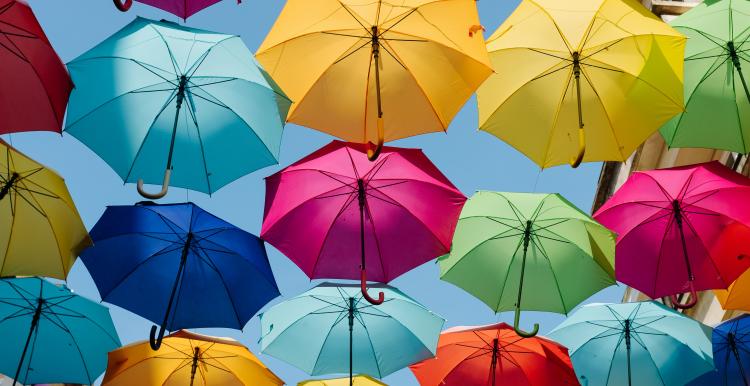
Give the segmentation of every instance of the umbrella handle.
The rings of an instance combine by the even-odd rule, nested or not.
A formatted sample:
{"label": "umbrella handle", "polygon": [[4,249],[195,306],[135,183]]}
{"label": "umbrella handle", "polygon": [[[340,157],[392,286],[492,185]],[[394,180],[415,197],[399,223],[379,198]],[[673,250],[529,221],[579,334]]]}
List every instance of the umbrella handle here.
{"label": "umbrella handle", "polygon": [[469,29],[469,34],[468,32],[469,37],[473,37],[477,32],[481,31],[485,31],[485,28],[480,24],[476,25],[472,25]]}
{"label": "umbrella handle", "polygon": [[162,185],[162,189],[157,193],[148,193],[143,189],[144,183],[143,179],[139,179],[137,183],[137,190],[140,195],[146,198],[151,199],[159,199],[163,197],[167,194],[169,186],[171,175],[171,169],[165,169],[164,177]]}
{"label": "umbrella handle", "polygon": [[[153,351],[158,351],[161,346],[162,342],[165,332],[164,326],[157,327],[156,325],[152,325],[150,332],[150,337],[149,342],[150,346]],[[157,328],[158,330],[158,338],[157,335]]]}
{"label": "umbrella handle", "polygon": [[523,338],[529,338],[533,337],[537,335],[539,331],[539,324],[535,322],[532,332],[528,332],[521,330],[519,326],[520,322],[520,317],[521,311],[519,307],[516,307],[514,319],[514,329],[517,335],[521,336]]}
{"label": "umbrella handle", "polygon": [[385,299],[384,298],[384,294],[381,290],[378,295],[378,299],[373,298],[368,294],[367,289],[366,271],[361,269],[361,292],[364,298],[370,303],[374,305],[379,305],[383,303]]}
{"label": "umbrella handle", "polygon": [[128,11],[131,7],[132,6],[133,0],[124,0],[124,2],[121,2],[121,0],[113,0],[114,3],[116,7],[119,11],[124,12]]}
{"label": "umbrella handle", "polygon": [[582,126],[578,132],[579,143],[578,152],[575,158],[572,158],[569,165],[573,168],[577,168],[581,163],[585,154],[586,149],[585,138],[585,132]]}
{"label": "umbrella handle", "polygon": [[[377,144],[373,144],[372,142],[368,142],[367,154],[369,161],[375,161],[381,153],[383,147],[384,141],[384,126],[383,117],[379,117],[377,120],[378,140]],[[373,145],[375,147],[373,150]]]}
{"label": "umbrella handle", "polygon": [[671,301],[674,306],[680,309],[688,309],[692,308],[696,305],[698,300],[698,296],[693,283],[691,280],[690,284],[689,300],[685,303],[680,303],[676,295],[671,295],[670,298]]}

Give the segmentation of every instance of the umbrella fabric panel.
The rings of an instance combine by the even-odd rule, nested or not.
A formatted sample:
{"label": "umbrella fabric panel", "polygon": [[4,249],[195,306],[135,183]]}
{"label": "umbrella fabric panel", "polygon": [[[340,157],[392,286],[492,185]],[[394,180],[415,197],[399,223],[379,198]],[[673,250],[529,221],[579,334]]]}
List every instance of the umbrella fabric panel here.
{"label": "umbrella fabric panel", "polygon": [[206,8],[222,0],[143,0],[136,0],[142,3],[159,8],[185,19]]}
{"label": "umbrella fabric panel", "polygon": [[712,337],[714,362],[719,373],[722,385],[731,386],[742,386],[750,382],[750,318],[746,315],[743,315],[727,321],[714,328]]}

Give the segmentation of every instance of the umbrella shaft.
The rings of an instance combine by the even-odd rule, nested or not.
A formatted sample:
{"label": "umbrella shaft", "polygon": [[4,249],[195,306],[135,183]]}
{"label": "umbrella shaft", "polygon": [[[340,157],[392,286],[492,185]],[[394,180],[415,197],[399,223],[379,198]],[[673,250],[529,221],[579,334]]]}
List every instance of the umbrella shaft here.
{"label": "umbrella shaft", "polygon": [[739,76],[747,98],[750,103],[750,91],[746,82],[742,71],[740,59],[737,53],[736,48],[734,45],[734,42],[730,41],[727,45],[733,65]]}
{"label": "umbrella shaft", "polygon": [[382,110],[381,94],[380,77],[380,48],[378,30],[378,26],[372,26],[372,53],[375,69],[376,97],[377,106],[378,112],[378,118],[382,118],[383,113]]}
{"label": "umbrella shaft", "polygon": [[16,373],[14,377],[13,385],[16,385],[27,353],[30,342],[34,333],[38,329],[38,324],[41,314],[43,303],[44,303],[42,299],[39,299],[36,307],[35,312],[32,318],[31,326],[26,340],[25,345],[20,358]]}
{"label": "umbrella shaft", "polygon": [[576,88],[577,98],[577,108],[579,123],[579,129],[584,127],[582,111],[581,91],[580,80],[581,69],[580,66],[580,57],[578,52],[573,52],[573,66],[574,80]]}
{"label": "umbrella shaft", "polygon": [[166,168],[167,170],[172,169],[172,161],[175,141],[176,139],[176,134],[181,107],[184,100],[186,89],[187,77],[183,75],[180,79],[180,81],[177,92],[176,101],[176,109],[171,138],[169,151],[168,155]]}
{"label": "umbrella shaft", "polygon": [[13,174],[12,172],[10,179],[8,179],[0,191],[0,200],[2,200],[8,193],[12,187],[19,177],[19,174],[14,172]]}
{"label": "umbrella shaft", "polygon": [[526,226],[524,233],[523,248],[522,263],[520,277],[516,307],[516,310],[519,311],[521,307],[522,294],[525,272],[525,268],[527,256],[528,247],[530,243],[531,237],[532,221],[527,221]]}
{"label": "umbrella shaft", "polygon": [[493,347],[491,363],[491,385],[494,386],[496,385],[496,373],[499,356],[499,341],[496,337],[493,341]]}
{"label": "umbrella shaft", "polygon": [[355,300],[352,296],[349,299],[348,320],[349,324],[349,385],[353,386],[353,336],[354,314],[354,306]]}
{"label": "umbrella shaft", "polygon": [[168,304],[166,309],[165,314],[162,325],[162,330],[166,329],[171,312],[174,301],[175,296],[183,280],[184,272],[190,247],[193,237],[193,233],[188,233],[186,242],[184,247],[183,247],[180,264],[177,273],[170,296]]}
{"label": "umbrella shaft", "polygon": [[627,356],[626,361],[627,359],[627,364],[628,386],[632,386],[632,377],[631,354],[631,320],[627,319],[629,320],[625,320],[625,339]]}
{"label": "umbrella shaft", "polygon": [[692,283],[695,279],[689,258],[689,254],[685,237],[683,223],[684,223],[683,212],[681,208],[678,200],[673,200],[673,209],[676,223],[678,227],[678,231],[680,236],[682,249],[683,249],[683,255],[688,275],[688,281]]}
{"label": "umbrella shaft", "polygon": [[366,272],[365,259],[365,249],[365,223],[364,215],[366,203],[366,194],[364,186],[364,182],[362,179],[358,179],[358,198],[359,206],[360,228],[361,257],[361,270]]}
{"label": "umbrella shaft", "polygon": [[194,380],[198,365],[199,358],[200,354],[200,348],[196,347],[194,351],[194,354],[192,362],[191,371],[191,375],[190,386],[194,386]]}
{"label": "umbrella shaft", "polygon": [[736,342],[734,334],[730,333],[728,337],[729,339],[729,344],[734,357],[737,362],[740,375],[742,379],[745,386],[750,386],[748,380],[741,358]]}

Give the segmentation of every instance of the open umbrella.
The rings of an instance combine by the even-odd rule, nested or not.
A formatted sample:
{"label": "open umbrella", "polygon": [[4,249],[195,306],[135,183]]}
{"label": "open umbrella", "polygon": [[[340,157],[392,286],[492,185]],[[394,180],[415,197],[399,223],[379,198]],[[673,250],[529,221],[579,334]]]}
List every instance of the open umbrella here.
{"label": "open umbrella", "polygon": [[543,168],[569,163],[575,167],[581,162],[612,160],[623,161],[652,134],[683,108],[683,59],[685,38],[635,0],[524,0],[513,13],[488,39],[487,46],[495,73],[477,91],[480,129],[495,135],[523,153]]}
{"label": "open umbrella", "polygon": [[713,370],[710,338],[711,328],[655,302],[617,304],[593,304],[582,306],[548,336],[568,347],[575,370],[583,385],[592,386],[629,385],[638,386],[683,386],[693,379]]}
{"label": "open umbrella", "polygon": [[387,386],[386,384],[371,377],[366,375],[357,375],[352,378],[351,383],[349,378],[321,379],[317,379],[305,381],[298,383],[298,386],[372,386]]}
{"label": "open umbrella", "polygon": [[537,334],[540,325],[535,324],[532,333],[522,331],[519,326],[521,310],[531,310],[567,313],[581,302],[601,289],[614,284],[614,235],[558,194],[507,193],[479,191],[465,205],[459,219],[450,254],[439,258],[441,279],[453,283],[481,300],[496,312],[515,310],[514,329],[522,337],[531,337]]}
{"label": "open umbrella", "polygon": [[144,203],[134,206],[109,206],[91,232],[95,245],[82,253],[81,258],[92,277],[103,300],[131,311],[161,326],[157,335],[157,326],[152,326],[150,342],[154,350],[158,350],[166,330],[206,327],[223,327],[242,329],[249,319],[269,301],[279,295],[263,243],[260,239],[214,216],[191,203],[162,205]]}
{"label": "open umbrella", "polygon": [[422,386],[499,386],[503,385],[524,386],[579,386],[566,348],[545,338],[538,337],[527,339],[518,336],[512,327],[504,323],[475,327],[457,327],[446,330],[440,336],[436,357],[411,366],[412,371]]}
{"label": "open umbrella", "polygon": [[107,367],[106,353],[121,345],[107,308],[93,301],[77,295],[63,286],[55,285],[43,279],[31,277],[14,279],[8,278],[0,280],[0,338],[3,346],[0,352],[0,373],[14,376],[14,382],[25,384],[56,383],[92,384]]}
{"label": "open umbrella", "polygon": [[713,340],[713,352],[714,362],[721,379],[721,384],[716,386],[746,386],[750,385],[750,315],[746,314],[718,325],[713,331],[712,342]]}
{"label": "open umbrella", "polygon": [[0,0],[0,61],[4,69],[0,74],[0,134],[38,130],[60,132],[69,95],[73,85],[64,64],[56,54],[28,4],[22,0]]}
{"label": "open umbrella", "polygon": [[[747,242],[750,238],[750,227],[737,223],[733,223],[726,226],[718,237],[711,251],[720,256],[735,256],[741,259],[750,258],[750,246]],[[750,312],[750,268],[740,275],[728,288],[714,290],[716,297],[724,310],[738,310]]]}
{"label": "open umbrella", "polygon": [[[163,21],[159,22],[139,18],[67,65],[77,86],[72,94],[66,122],[66,132],[76,137],[106,161],[125,182],[138,182],[138,191],[145,197],[155,199],[165,195],[170,184],[211,194],[236,179],[260,168],[277,163],[284,120],[290,102],[260,67],[239,37],[194,29]],[[155,194],[144,192],[143,182],[162,185],[162,190]]]}
{"label": "open umbrella", "polygon": [[286,4],[273,27],[257,52],[258,59],[294,101],[287,121],[322,131],[351,142],[376,143],[376,148],[368,148],[370,159],[375,159],[384,142],[420,134],[447,130],[452,119],[478,87],[492,73],[483,40],[475,0],[417,0],[396,2],[377,0],[320,0],[311,5],[310,0],[289,0]]}
{"label": "open umbrella", "polygon": [[448,252],[457,217],[466,198],[426,157],[420,150],[385,147],[376,163],[368,161],[365,145],[352,144],[335,141],[266,179],[266,204],[261,237],[277,248],[294,262],[311,278],[360,279],[365,299],[371,302],[382,302],[383,298],[373,299],[366,292],[366,279],[387,282],[419,265]]}
{"label": "open umbrella", "polygon": [[[734,224],[744,227],[750,225],[750,180],[716,162],[666,169],[634,172],[593,217],[618,234],[616,267],[617,279],[653,298],[672,296],[672,303],[681,308],[690,308],[698,301],[696,291],[726,288],[741,274],[750,267],[750,259],[733,253],[722,253],[713,249],[725,228]],[[676,294],[690,291],[690,299],[681,303]]]}
{"label": "open umbrella", "polygon": [[353,373],[370,374],[381,378],[416,362],[434,356],[440,330],[443,326],[444,320],[398,290],[385,285],[375,286],[389,295],[381,305],[373,305],[365,302],[357,285],[341,285],[324,283],[300,295],[271,307],[260,316],[262,333],[260,341],[262,352],[291,364],[311,375],[318,375],[349,372],[349,386],[353,385]]}
{"label": "open umbrella", "polygon": [[[222,0],[135,0],[137,1],[166,11],[178,16],[184,20],[196,13]],[[126,12],[132,7],[133,0],[112,0],[119,11]],[[237,0],[237,4],[241,4],[241,0]]]}
{"label": "open umbrella", "polygon": [[285,384],[242,344],[233,339],[208,336],[180,330],[164,338],[162,348],[158,351],[152,351],[148,342],[137,342],[109,353],[108,366],[102,385],[111,386],[129,386],[133,385],[152,386],[224,386],[232,385],[253,386],[280,386]]}
{"label": "open umbrella", "polygon": [[746,119],[750,113],[750,92],[745,74],[750,66],[747,43],[750,39],[750,5],[747,1],[725,0],[720,1],[712,0],[702,2],[670,23],[674,28],[688,37],[685,55],[685,89],[686,111],[677,116],[662,127],[661,132],[670,147],[690,147],[723,149],[741,153],[750,153],[750,122]]}
{"label": "open umbrella", "polygon": [[91,244],[91,240],[62,178],[53,171],[34,161],[0,139],[0,276],[43,276],[65,279],[80,251]]}

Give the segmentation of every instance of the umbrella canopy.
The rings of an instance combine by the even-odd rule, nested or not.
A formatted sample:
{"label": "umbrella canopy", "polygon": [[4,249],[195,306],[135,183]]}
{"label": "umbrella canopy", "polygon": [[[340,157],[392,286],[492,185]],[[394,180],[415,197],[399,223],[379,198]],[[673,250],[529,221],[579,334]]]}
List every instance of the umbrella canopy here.
{"label": "umbrella canopy", "polygon": [[495,135],[523,153],[543,168],[569,163],[576,167],[581,161],[624,160],[654,132],[683,108],[683,59],[685,38],[635,0],[524,0],[513,13],[488,39],[487,46],[495,73],[477,91],[481,129]]}
{"label": "umbrella canopy", "polygon": [[132,385],[155,386],[223,386],[230,385],[253,386],[280,386],[285,384],[242,344],[233,339],[213,337],[181,330],[164,338],[162,348],[158,351],[153,351],[147,342],[138,342],[109,353],[108,367],[102,385],[113,386],[128,386]]}
{"label": "umbrella canopy", "polygon": [[353,377],[350,384],[350,378],[321,379],[309,380],[298,383],[298,386],[353,386],[377,386],[387,386],[386,384],[376,379],[366,375],[358,375]]}
{"label": "umbrella canopy", "polygon": [[22,0],[0,0],[0,58],[3,68],[0,78],[0,134],[30,131],[46,131],[61,132],[63,119],[71,90],[73,85],[64,64],[56,54],[28,4]]}
{"label": "umbrella canopy", "polygon": [[380,158],[375,162],[367,161],[366,146],[335,141],[303,159],[267,178],[266,205],[261,237],[273,245],[293,261],[311,278],[361,279],[363,284],[366,279],[387,282],[412,269],[449,251],[457,217],[466,198],[426,157],[420,150],[385,147]]}
{"label": "umbrella canopy", "polygon": [[[747,242],[750,237],[750,227],[745,226],[737,223],[733,223],[726,226],[718,237],[712,250],[715,253],[720,256],[735,256],[740,259],[750,258],[750,246]],[[746,270],[726,289],[713,290],[724,310],[738,310],[750,312],[750,270]]]}
{"label": "umbrella canopy", "polygon": [[493,325],[474,327],[457,327],[446,330],[441,334],[435,358],[426,360],[410,367],[421,386],[498,386],[502,385],[525,386],[579,386],[566,348],[554,342],[540,337],[528,339],[519,337],[511,326],[503,323]]}
{"label": "umbrella canopy", "polygon": [[65,279],[80,251],[91,244],[91,240],[62,178],[53,171],[34,161],[0,139],[0,214],[0,276],[30,276],[37,275]]}
{"label": "umbrella canopy", "polygon": [[[164,10],[177,16],[184,20],[198,12],[222,0],[135,0],[137,1]],[[113,0],[116,7],[121,11],[126,12],[132,7],[133,0]],[[241,0],[237,0],[237,4],[241,3]]]}
{"label": "umbrella canopy", "polygon": [[263,352],[297,367],[311,375],[318,375],[349,372],[351,380],[353,373],[368,374],[381,378],[416,362],[434,356],[438,339],[444,320],[398,290],[385,285],[376,285],[378,289],[387,293],[387,299],[380,305],[372,305],[364,301],[358,286],[324,283],[298,296],[273,306],[260,317],[262,331],[260,344]]}
{"label": "umbrella canopy", "polygon": [[746,314],[718,325],[713,331],[713,352],[714,362],[721,379],[720,386],[746,386],[750,385],[750,315]]}
{"label": "umbrella canopy", "polygon": [[[138,182],[141,194],[148,198],[162,198],[170,184],[211,194],[236,179],[260,168],[277,163],[284,120],[290,102],[255,60],[239,37],[184,27],[173,23],[138,18],[115,34],[71,62],[68,66],[76,84],[68,111],[65,131],[77,138],[105,160],[125,182]],[[156,195],[142,190],[143,182],[162,185],[162,191]]]}
{"label": "umbrella canopy", "polygon": [[[455,115],[479,86],[492,72],[483,40],[475,0],[421,0],[402,2],[359,0],[321,0],[311,7],[309,0],[292,0],[287,2],[275,24],[258,50],[257,57],[295,102],[288,116],[288,121],[325,132],[348,141],[364,143],[379,143],[430,132],[445,131]],[[377,150],[370,150],[371,159],[377,158]]]}
{"label": "umbrella canopy", "polygon": [[507,193],[479,191],[468,201],[460,215],[450,254],[439,258],[441,279],[453,283],[481,300],[496,312],[516,310],[515,329],[523,336],[535,336],[539,326],[535,325],[533,333],[525,333],[518,328],[521,310],[529,310],[567,313],[582,301],[601,289],[614,284],[614,235],[558,194]]}
{"label": "umbrella canopy", "polygon": [[617,304],[591,304],[581,307],[551,333],[550,337],[568,347],[575,370],[583,385],[594,386],[627,385],[672,386],[683,386],[695,378],[713,370],[710,339],[711,328],[655,302]]}
{"label": "umbrella canopy", "polygon": [[81,257],[99,290],[102,300],[120,306],[162,326],[156,339],[156,325],[151,329],[152,346],[157,350],[166,329],[175,330],[184,328],[221,327],[241,329],[256,312],[279,294],[262,240],[214,216],[191,203],[162,205],[144,203],[134,206],[109,206],[91,232],[95,245],[82,253]]}
{"label": "umbrella canopy", "polygon": [[684,308],[692,307],[698,299],[695,291],[728,287],[738,276],[750,267],[750,259],[736,254],[717,253],[713,249],[723,230],[734,223],[744,226],[750,225],[750,180],[716,162],[666,169],[634,172],[593,217],[618,234],[616,271],[618,280],[654,298],[658,298],[691,291],[691,299],[681,304],[674,295],[672,303]]}
{"label": "umbrella canopy", "polygon": [[750,21],[747,16],[750,12],[750,3],[744,1],[722,0],[704,1],[670,23],[676,29],[688,37],[685,55],[685,112],[678,115],[661,128],[661,133],[670,147],[690,147],[722,149],[742,153],[750,153],[750,122],[747,118],[750,113],[750,91],[745,77],[750,61],[746,44],[750,38]]}
{"label": "umbrella canopy", "polygon": [[20,384],[59,383],[92,384],[107,367],[106,353],[120,346],[120,341],[107,308],[93,301],[77,295],[63,286],[58,286],[40,278],[0,279],[0,338],[4,347],[0,351],[0,372],[13,377]]}

